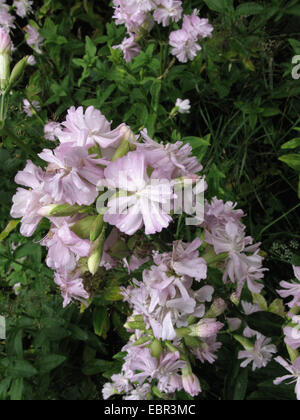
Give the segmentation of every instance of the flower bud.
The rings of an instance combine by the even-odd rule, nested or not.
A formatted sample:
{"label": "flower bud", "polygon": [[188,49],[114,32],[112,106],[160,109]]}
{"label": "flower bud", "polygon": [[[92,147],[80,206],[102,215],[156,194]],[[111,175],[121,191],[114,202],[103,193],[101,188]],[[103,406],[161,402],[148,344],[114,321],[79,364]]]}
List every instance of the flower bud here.
{"label": "flower bud", "polygon": [[7,31],[3,28],[0,28],[0,54],[4,54],[9,53],[10,55],[12,43],[10,36]]}
{"label": "flower bud", "polygon": [[227,308],[227,306],[225,302],[222,298],[218,298],[214,300],[208,312],[206,313],[205,318],[216,318],[224,313]]}
{"label": "flower bud", "polygon": [[270,312],[278,315],[285,319],[286,317],[285,307],[282,299],[276,299],[270,304],[269,309]]}
{"label": "flower bud", "polygon": [[25,69],[28,64],[28,56],[26,56],[17,63],[13,69],[10,76],[9,81],[9,87],[10,89],[22,78]]}
{"label": "flower bud", "polygon": [[103,227],[104,224],[103,215],[99,215],[95,217],[93,222],[90,228],[90,241],[92,242],[96,241],[100,234],[101,234]]}
{"label": "flower bud", "polygon": [[123,140],[122,142],[116,151],[112,159],[112,162],[114,162],[128,154],[128,153],[130,150],[130,145],[129,140]]}
{"label": "flower bud", "polygon": [[45,217],[51,217],[49,216],[58,217],[63,217],[72,216],[82,212],[88,207],[76,205],[73,206],[68,204],[53,204],[51,205],[45,206],[41,208],[38,212],[39,215]]}
{"label": "flower bud", "polygon": [[27,63],[28,65],[33,66],[36,64],[36,60],[34,56],[33,55],[29,55],[31,56],[28,56]]}
{"label": "flower bud", "polygon": [[198,395],[198,394],[202,392],[200,383],[198,378],[193,374],[189,368],[185,368],[183,369],[182,370],[182,381],[184,389],[187,393],[194,397]]}
{"label": "flower bud", "polygon": [[296,350],[292,349],[289,345],[286,345],[290,358],[291,362],[293,363],[299,358],[300,354],[298,350]]}
{"label": "flower bud", "polygon": [[9,35],[4,28],[0,28],[0,84],[1,90],[5,90],[7,88],[10,74],[11,46],[11,40]]}
{"label": "flower bud", "polygon": [[136,142],[136,137],[133,132],[130,128],[130,127],[126,125],[122,125],[120,128],[120,133],[122,136],[121,140],[122,142],[128,140],[131,144]]}
{"label": "flower bud", "polygon": [[154,357],[159,360],[161,356],[163,350],[162,345],[160,340],[156,339],[151,343],[150,347],[151,353],[151,355]]}
{"label": "flower bud", "polygon": [[240,343],[244,348],[246,351],[250,351],[254,349],[254,344],[248,339],[242,336],[236,335],[234,335],[234,339]]}
{"label": "flower bud", "polygon": [[92,275],[95,275],[98,270],[102,257],[103,253],[104,245],[106,237],[105,233],[106,231],[106,227],[104,226],[101,234],[97,240],[92,244],[92,250],[90,256],[88,260],[88,266],[89,270]]}
{"label": "flower bud", "polygon": [[258,305],[263,311],[268,311],[268,305],[266,299],[260,294],[256,294],[252,293],[253,299],[253,303]]}
{"label": "flower bud", "polygon": [[191,331],[189,335],[193,337],[206,338],[212,337],[216,336],[218,332],[222,329],[224,325],[215,319],[207,318],[209,319],[204,319],[199,322],[198,324],[192,325],[189,327]]}
{"label": "flower bud", "polygon": [[236,292],[234,292],[230,297],[231,302],[236,306],[238,306],[240,302],[240,298]]}

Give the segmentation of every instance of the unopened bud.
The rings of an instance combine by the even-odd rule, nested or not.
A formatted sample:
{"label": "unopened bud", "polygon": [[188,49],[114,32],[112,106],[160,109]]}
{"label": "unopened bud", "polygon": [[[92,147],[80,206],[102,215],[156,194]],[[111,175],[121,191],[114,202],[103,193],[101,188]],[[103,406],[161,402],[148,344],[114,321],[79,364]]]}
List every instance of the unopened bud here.
{"label": "unopened bud", "polygon": [[184,389],[187,393],[194,397],[198,395],[201,391],[201,386],[199,380],[195,374],[193,374],[189,368],[185,368],[183,369],[182,370],[182,381]]}
{"label": "unopened bud", "polygon": [[10,74],[10,70],[11,50],[11,45],[12,45],[10,36],[9,35],[5,29],[1,28],[0,29],[0,84],[1,90],[5,90],[7,88]]}
{"label": "unopened bud", "polygon": [[270,312],[280,316],[280,317],[285,318],[286,318],[286,316],[285,307],[282,299],[276,299],[270,304],[269,309]]}
{"label": "unopened bud", "polygon": [[27,63],[28,65],[33,66],[36,64],[36,60],[34,56],[33,55],[29,55],[31,56],[28,56]]}
{"label": "unopened bud", "polygon": [[160,340],[156,339],[151,343],[150,347],[151,353],[151,355],[154,357],[159,360],[161,356],[163,350],[162,345]]}
{"label": "unopened bud", "polygon": [[88,266],[89,270],[92,275],[95,275],[98,270],[102,257],[103,253],[104,245],[106,237],[105,233],[106,231],[106,227],[104,226],[101,234],[97,240],[92,244],[92,248],[90,256],[88,260]]}
{"label": "unopened bud", "polygon": [[130,150],[130,145],[129,140],[123,140],[122,142],[116,151],[112,159],[112,162],[114,162],[128,154],[128,153]]}
{"label": "unopened bud", "polygon": [[26,56],[17,63],[13,69],[10,76],[9,81],[9,87],[10,89],[22,78],[25,69],[28,64],[28,56]]}
{"label": "unopened bud", "polygon": [[240,298],[236,292],[234,292],[230,297],[231,302],[236,306],[238,306],[240,302]]}
{"label": "unopened bud", "polygon": [[212,337],[216,336],[219,331],[223,328],[223,324],[214,319],[208,318],[210,319],[205,319],[201,320],[198,324],[192,325],[188,328],[190,328],[190,333],[189,335],[193,337],[206,338]]}
{"label": "unopened bud", "polygon": [[242,336],[236,335],[234,335],[234,339],[240,343],[244,348],[246,351],[250,351],[254,349],[254,344],[248,339]]}
{"label": "unopened bud", "polygon": [[10,55],[12,44],[11,39],[9,34],[4,28],[0,28],[0,54],[1,54],[9,53]]}
{"label": "unopened bud", "polygon": [[99,215],[95,217],[93,222],[90,228],[90,241],[92,242],[96,241],[100,234],[101,234],[103,227],[104,224],[103,215]]}
{"label": "unopened bud", "polygon": [[122,136],[121,141],[125,141],[126,140],[130,142],[131,143],[135,143],[136,141],[136,137],[133,132],[130,128],[130,127],[126,125],[122,125],[120,128],[120,133]]}
{"label": "unopened bud", "polygon": [[54,204],[46,206],[45,206],[41,208],[38,212],[39,215],[45,217],[51,217],[49,216],[58,217],[63,217],[72,216],[83,212],[88,207],[76,205],[73,206],[68,204],[62,204],[60,205]]}
{"label": "unopened bud", "polygon": [[214,300],[210,308],[207,313],[206,312],[205,318],[216,318],[224,313],[227,308],[227,306],[225,302],[222,298],[218,298]]}

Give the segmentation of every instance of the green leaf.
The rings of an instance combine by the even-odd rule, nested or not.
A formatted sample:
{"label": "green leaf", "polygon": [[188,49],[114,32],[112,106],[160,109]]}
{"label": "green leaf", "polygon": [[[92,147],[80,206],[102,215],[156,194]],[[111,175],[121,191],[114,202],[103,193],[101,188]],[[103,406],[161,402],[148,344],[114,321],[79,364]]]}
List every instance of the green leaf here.
{"label": "green leaf", "polygon": [[84,365],[82,371],[84,375],[90,376],[105,372],[113,366],[113,363],[108,361],[99,359],[94,359],[96,360],[91,361]]}
{"label": "green leaf", "polygon": [[284,155],[279,158],[279,160],[285,163],[290,167],[298,172],[300,172],[300,154],[291,154],[289,155]]}
{"label": "green leaf", "polygon": [[298,147],[300,147],[300,138],[295,138],[287,142],[281,146],[281,149],[294,149]]}
{"label": "green leaf", "polygon": [[86,47],[85,45],[87,55],[90,57],[94,57],[95,56],[97,51],[97,47],[95,46],[93,42],[90,38],[91,37],[86,36]]}
{"label": "green leaf", "polygon": [[245,399],[248,385],[248,369],[242,369],[238,376],[236,380],[236,384],[234,389],[234,393],[233,400],[236,401],[241,401]]}
{"label": "green leaf", "polygon": [[23,245],[22,244],[19,248],[18,247],[14,253],[14,257],[16,260],[20,259],[24,257],[31,257],[36,263],[40,263],[42,258],[42,252],[41,247],[40,245],[33,242],[29,242]]}
{"label": "green leaf", "polygon": [[6,378],[0,382],[0,401],[6,400],[7,395],[12,379],[10,378]]}
{"label": "green leaf", "polygon": [[297,267],[299,267],[300,265],[300,255],[293,255],[291,262],[291,264]]}
{"label": "green leaf", "polygon": [[23,378],[18,378],[13,381],[12,384],[10,391],[10,399],[13,401],[21,401],[22,399],[23,392],[24,386],[24,382]]}
{"label": "green leaf", "polygon": [[278,315],[272,313],[266,312],[259,312],[248,316],[247,322],[250,328],[259,332],[264,335],[269,337],[272,336],[276,337],[280,337],[282,333],[282,326],[284,322],[283,318]]}
{"label": "green leaf", "polygon": [[188,137],[186,137],[181,140],[186,144],[187,143],[188,143],[192,146],[193,150],[195,150],[204,146],[205,147],[209,147],[210,145],[210,137],[203,138],[192,136]]}
{"label": "green leaf", "polygon": [[107,308],[103,307],[97,307],[94,309],[93,318],[93,322],[95,334],[101,337],[106,335],[108,323],[109,322]]}
{"label": "green leaf", "polygon": [[298,5],[296,5],[287,9],[285,9],[285,13],[290,15],[299,16],[300,18],[300,6]]}
{"label": "green leaf", "polygon": [[207,6],[212,10],[220,13],[225,12],[229,10],[233,10],[233,4],[232,0],[204,0]]}
{"label": "green leaf", "polygon": [[49,355],[43,356],[38,359],[37,364],[39,371],[40,374],[48,373],[55,369],[59,366],[66,361],[67,357],[60,355],[53,354]]}
{"label": "green leaf", "polygon": [[247,2],[249,3],[245,3],[238,6],[236,10],[236,14],[239,16],[249,16],[259,14],[264,12],[265,8],[261,5],[257,3],[253,2]]}
{"label": "green leaf", "polygon": [[38,374],[38,372],[32,364],[25,360],[17,360],[7,368],[9,376],[13,377],[14,378],[30,378]]}

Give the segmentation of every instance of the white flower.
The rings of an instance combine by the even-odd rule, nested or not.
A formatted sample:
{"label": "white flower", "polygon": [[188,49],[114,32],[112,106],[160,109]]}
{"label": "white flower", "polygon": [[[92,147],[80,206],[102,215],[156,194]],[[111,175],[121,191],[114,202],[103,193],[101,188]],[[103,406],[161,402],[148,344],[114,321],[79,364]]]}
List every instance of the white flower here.
{"label": "white flower", "polygon": [[176,102],[176,107],[178,108],[178,112],[182,114],[185,114],[190,113],[191,106],[190,104],[190,100],[186,99],[187,100],[181,100],[179,97]]}

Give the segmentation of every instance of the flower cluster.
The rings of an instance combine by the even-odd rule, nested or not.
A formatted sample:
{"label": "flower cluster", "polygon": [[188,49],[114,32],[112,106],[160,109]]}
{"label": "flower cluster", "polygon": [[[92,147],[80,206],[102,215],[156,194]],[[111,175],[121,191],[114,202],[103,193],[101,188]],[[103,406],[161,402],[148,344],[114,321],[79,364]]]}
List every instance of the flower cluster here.
{"label": "flower cluster", "polygon": [[202,48],[199,42],[207,37],[212,37],[213,26],[209,23],[208,19],[203,19],[199,18],[197,8],[192,15],[185,15],[183,19],[183,24],[182,29],[171,32],[169,40],[170,45],[172,48],[172,55],[176,56],[180,62],[185,63],[190,60],[194,60],[198,53]]}
{"label": "flower cluster", "polygon": [[208,243],[213,246],[214,250],[217,255],[228,254],[224,270],[223,281],[229,280],[233,283],[238,283],[237,294],[239,297],[246,282],[250,291],[254,293],[260,293],[264,286],[259,281],[264,277],[263,258],[260,254],[259,244],[253,244],[253,238],[245,235],[245,226],[241,222],[241,218],[245,215],[242,211],[234,209],[233,203],[229,202],[224,204],[223,202],[215,198],[211,204],[207,204],[205,211],[206,215],[205,226],[205,238]]}
{"label": "flower cluster", "polygon": [[[65,305],[73,298],[81,300],[88,297],[83,288],[82,274],[88,269],[91,274],[95,274],[100,267],[111,268],[115,266],[115,262],[109,254],[109,249],[122,239],[120,234],[133,235],[141,229],[148,235],[160,232],[172,222],[171,213],[176,195],[173,190],[183,177],[199,178],[197,173],[203,168],[191,154],[191,147],[180,142],[164,145],[153,141],[144,130],[140,136],[135,136],[125,123],[114,129],[101,112],[92,107],[85,110],[73,107],[68,112],[66,119],[63,123],[50,122],[45,127],[45,137],[57,145],[54,149],[44,149],[38,156],[47,164],[44,171],[29,160],[25,169],[17,174],[16,183],[22,186],[14,197],[11,215],[15,218],[21,218],[21,233],[25,236],[32,236],[44,216],[51,221],[50,231],[41,243],[48,248],[47,265],[57,272],[55,282],[61,287]],[[126,255],[124,262],[130,271],[143,263],[147,259]],[[32,113],[31,104],[24,102],[27,113]],[[107,224],[116,228],[107,236]]]}
{"label": "flower cluster", "polygon": [[[106,399],[116,394],[121,394],[126,399],[149,399],[156,395],[162,398],[172,398],[176,392],[183,389],[192,396],[198,395],[201,391],[200,381],[193,371],[193,364],[195,359],[201,363],[215,363],[222,344],[218,336],[226,321],[232,334],[243,327],[243,321],[238,318],[227,318],[227,304],[223,299],[217,296],[208,272],[208,266],[214,266],[217,262],[219,270],[227,272],[229,265],[236,265],[236,271],[240,270],[240,275],[231,279],[235,282],[235,292],[232,300],[239,307],[241,294],[244,286],[252,287],[252,283],[247,281],[238,259],[250,258],[249,265],[254,272],[258,269],[255,258],[251,260],[251,255],[258,256],[258,246],[249,249],[250,238],[244,235],[245,227],[241,222],[244,212],[235,209],[235,205],[230,202],[225,203],[215,198],[210,202],[206,201],[206,210],[202,236],[205,242],[198,238],[191,243],[175,241],[170,252],[162,253],[154,252],[152,258],[154,264],[148,269],[143,270],[143,281],[132,280],[132,285],[122,290],[124,299],[132,309],[132,313],[124,327],[132,334],[129,343],[121,350],[126,353],[121,374],[112,376],[112,382],[104,385],[103,394]],[[277,351],[276,346],[272,344],[270,339],[244,325],[243,334],[233,336],[245,349],[239,352],[238,359],[244,359],[241,365],[242,369],[251,364],[253,370],[266,367]],[[241,306],[246,315],[263,310],[257,305],[242,300]],[[217,232],[225,231],[229,222],[232,232],[236,226],[235,234],[222,241]],[[240,242],[240,247],[235,249],[236,242]],[[263,267],[259,267],[261,275]],[[263,284],[258,289],[262,290]]]}
{"label": "flower cluster", "polygon": [[127,353],[121,375],[116,375],[112,377],[113,384],[106,384],[103,391],[104,398],[108,398],[115,393],[125,394],[125,399],[151,398],[154,381],[158,381],[157,392],[164,394],[172,394],[183,389],[192,396],[198,395],[201,391],[200,382],[193,372],[189,357],[189,353],[202,363],[214,363],[217,357],[216,353],[221,346],[217,339],[217,335],[224,325],[216,319],[226,311],[226,305],[223,299],[217,298],[213,300],[214,288],[208,285],[202,285],[195,290],[194,286],[207,279],[207,267],[206,262],[199,254],[199,248],[203,244],[199,238],[188,244],[181,241],[174,242],[172,251],[164,254],[154,253],[153,257],[154,265],[148,270],[144,270],[142,283],[134,279],[132,286],[123,289],[124,298],[129,304],[132,309],[132,313],[125,326],[132,335],[130,341],[122,350]]}
{"label": "flower cluster", "polygon": [[[165,27],[169,26],[173,22],[178,22],[182,18],[183,10],[181,0],[149,0],[145,1],[135,0],[114,0],[114,18],[117,24],[126,26],[128,36],[121,42],[123,43],[113,48],[119,48],[123,51],[125,60],[129,62],[138,55],[141,50],[140,41],[144,34],[151,31],[155,22]],[[172,54],[176,56],[180,62],[185,62],[194,59],[201,48],[199,41],[211,35],[213,28],[209,23],[207,19],[202,19],[197,16],[199,12],[196,8],[192,16],[186,15],[183,18],[183,26],[181,30],[171,32],[170,36],[169,43],[172,48]]]}
{"label": "flower cluster", "polygon": [[275,380],[274,382],[277,386],[284,381],[289,380],[289,383],[296,383],[295,391],[297,396],[297,399],[300,400],[300,329],[300,316],[298,315],[300,311],[300,267],[293,266],[294,274],[297,281],[288,282],[284,281],[280,283],[282,289],[277,291],[283,299],[292,298],[287,304],[289,311],[286,317],[287,319],[287,323],[283,330],[285,338],[284,340],[287,347],[291,362],[288,362],[281,357],[277,357],[276,361],[287,370],[289,374]]}

